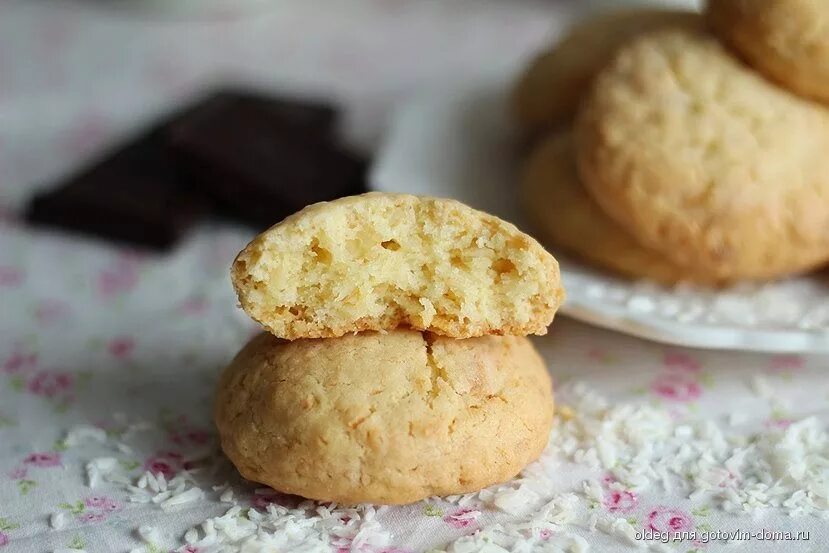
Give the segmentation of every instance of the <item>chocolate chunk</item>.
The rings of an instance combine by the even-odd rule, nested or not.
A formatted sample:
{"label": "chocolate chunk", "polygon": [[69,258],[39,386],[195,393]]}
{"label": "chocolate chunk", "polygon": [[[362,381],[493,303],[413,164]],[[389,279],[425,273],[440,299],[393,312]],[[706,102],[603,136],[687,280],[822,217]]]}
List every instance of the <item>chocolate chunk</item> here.
{"label": "chocolate chunk", "polygon": [[37,195],[28,206],[26,219],[33,223],[69,229],[82,233],[156,249],[166,249],[173,245],[207,210],[208,200],[192,190],[178,178],[177,173],[163,142],[164,126],[152,129],[133,141],[78,172],[59,188]]}
{"label": "chocolate chunk", "polygon": [[212,94],[174,114],[124,146],[81,170],[56,189],[34,197],[25,216],[32,223],[54,226],[152,248],[169,248],[209,210],[233,216],[262,229],[310,203],[363,192],[364,161],[337,145],[333,138],[338,112],[323,102],[277,98],[234,90],[225,90]]}
{"label": "chocolate chunk", "polygon": [[262,93],[231,89],[223,89],[208,95],[196,102],[178,118],[182,124],[189,120],[204,117],[210,118],[231,115],[237,108],[257,112],[276,121],[283,125],[290,126],[307,134],[322,137],[333,136],[338,120],[338,112],[332,105],[319,100],[272,96]]}
{"label": "chocolate chunk", "polygon": [[[326,117],[326,110],[284,100],[273,104],[230,95],[222,98],[215,98],[176,122],[169,130],[170,146],[177,162],[195,185],[209,192],[226,211],[222,211],[264,229],[308,204],[364,192],[365,161],[335,143],[331,127],[333,116]],[[327,118],[330,127],[322,132]]]}

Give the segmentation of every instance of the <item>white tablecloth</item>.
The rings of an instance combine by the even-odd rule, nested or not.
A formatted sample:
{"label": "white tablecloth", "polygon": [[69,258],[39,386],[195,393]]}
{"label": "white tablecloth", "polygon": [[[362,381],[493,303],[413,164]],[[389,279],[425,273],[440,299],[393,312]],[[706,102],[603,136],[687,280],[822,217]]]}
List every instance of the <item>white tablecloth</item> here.
{"label": "white tablecloth", "polygon": [[[208,17],[179,14],[172,20],[152,11],[122,9],[103,2],[11,1],[0,6],[0,551],[29,552],[81,549],[91,552],[179,550],[202,553],[247,540],[249,551],[352,551],[398,553],[436,548],[463,551],[619,550],[628,547],[663,547],[637,538],[645,531],[667,532],[678,539],[665,546],[678,551],[713,551],[733,545],[707,541],[706,532],[739,530],[761,534],[737,537],[737,545],[756,550],[820,551],[827,549],[827,415],[829,358],[696,351],[665,347],[558,319],[547,336],[537,340],[557,383],[562,409],[547,452],[515,481],[478,494],[391,508],[324,506],[274,494],[241,481],[216,452],[209,410],[216,374],[256,328],[236,307],[228,279],[229,261],[250,236],[249,231],[218,224],[204,225],[168,256],[139,254],[97,242],[24,228],[15,216],[26,197],[143,120],[212,82],[228,79],[286,90],[335,95],[348,107],[347,130],[351,139],[369,149],[375,146],[390,108],[417,87],[512,67],[566,21],[566,8],[551,2],[521,2],[360,0],[276,2],[247,17],[225,9]],[[796,541],[770,542],[761,531],[791,532]],[[164,474],[163,482],[142,474]]]}

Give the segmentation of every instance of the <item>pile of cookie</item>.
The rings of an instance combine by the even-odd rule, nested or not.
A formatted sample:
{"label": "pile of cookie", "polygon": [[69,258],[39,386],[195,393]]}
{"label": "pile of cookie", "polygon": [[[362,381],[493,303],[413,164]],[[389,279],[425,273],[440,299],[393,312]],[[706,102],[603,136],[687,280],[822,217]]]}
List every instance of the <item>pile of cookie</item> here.
{"label": "pile of cookie", "polygon": [[743,280],[774,279],[815,269],[829,260],[829,3],[788,0],[710,0],[704,14],[643,8],[603,13],[578,25],[562,40],[534,60],[518,82],[511,97],[514,117],[533,146],[521,177],[524,203],[537,233],[551,243],[605,270],[667,284],[686,282],[716,286]]}
{"label": "pile of cookie", "polygon": [[214,414],[223,450],[244,477],[283,492],[314,499],[347,503],[408,503],[431,496],[465,493],[511,478],[540,454],[547,441],[552,421],[552,386],[546,367],[526,335],[545,334],[564,296],[556,260],[537,242],[509,223],[455,201],[396,194],[371,193],[309,206],[259,235],[236,257],[231,278],[243,309],[267,330],[248,343],[225,370],[219,382]]}

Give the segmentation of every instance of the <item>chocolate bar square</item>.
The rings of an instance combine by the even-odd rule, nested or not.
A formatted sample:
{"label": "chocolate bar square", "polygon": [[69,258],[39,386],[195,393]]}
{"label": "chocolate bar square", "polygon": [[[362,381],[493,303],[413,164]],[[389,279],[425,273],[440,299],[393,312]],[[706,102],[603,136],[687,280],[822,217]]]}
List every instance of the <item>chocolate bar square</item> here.
{"label": "chocolate bar square", "polygon": [[25,217],[32,223],[69,229],[81,233],[155,249],[168,249],[208,210],[209,200],[182,182],[163,142],[164,130],[163,125],[150,130],[113,153],[105,156],[71,176],[61,187],[36,195],[29,204]]}
{"label": "chocolate bar square", "polygon": [[131,142],[78,172],[57,188],[38,195],[30,202],[25,218],[33,223],[65,228],[92,235],[158,249],[169,248],[208,211],[233,216],[260,229],[269,226],[307,204],[363,192],[364,160],[346,151],[334,142],[337,111],[323,102],[274,97],[230,89],[213,93],[172,115]]}
{"label": "chocolate bar square", "polygon": [[178,164],[190,178],[193,185],[205,190],[223,207],[222,212],[264,228],[309,204],[364,192],[365,161],[336,144],[331,128],[321,133],[326,118],[324,111],[291,106],[289,102],[267,108],[259,103],[230,96],[211,100],[177,121],[170,127],[168,136],[171,150]]}

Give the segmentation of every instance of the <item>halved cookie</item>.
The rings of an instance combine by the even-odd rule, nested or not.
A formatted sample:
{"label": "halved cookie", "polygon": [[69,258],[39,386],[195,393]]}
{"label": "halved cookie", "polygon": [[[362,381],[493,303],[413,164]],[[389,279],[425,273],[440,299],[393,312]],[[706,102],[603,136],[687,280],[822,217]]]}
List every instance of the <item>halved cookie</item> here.
{"label": "halved cookie", "polygon": [[364,330],[391,330],[403,326],[457,338],[496,334],[544,334],[564,296],[556,260],[536,241],[507,222],[456,201],[399,194],[371,193],[309,206],[256,237],[237,257],[232,268],[232,277],[242,308],[274,335],[285,339],[333,337]]}

